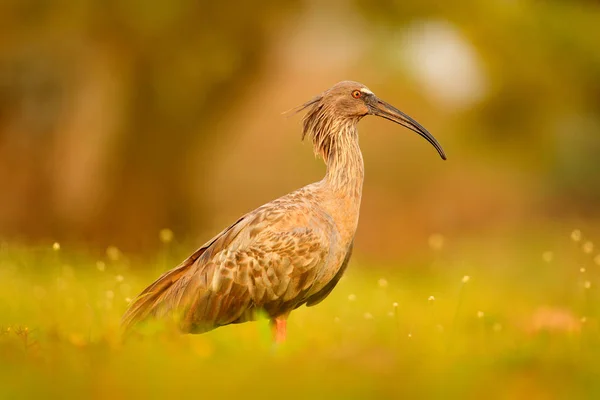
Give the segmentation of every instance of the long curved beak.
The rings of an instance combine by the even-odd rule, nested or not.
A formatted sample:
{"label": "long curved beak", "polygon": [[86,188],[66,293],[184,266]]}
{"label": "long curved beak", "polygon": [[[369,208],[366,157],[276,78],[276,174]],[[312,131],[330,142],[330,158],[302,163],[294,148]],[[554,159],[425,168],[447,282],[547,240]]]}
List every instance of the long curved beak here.
{"label": "long curved beak", "polygon": [[412,118],[389,104],[377,98],[375,98],[371,105],[370,110],[372,114],[389,120],[399,124],[417,133],[424,138],[435,147],[442,159],[446,161],[446,156],[444,151],[438,141],[420,124]]}

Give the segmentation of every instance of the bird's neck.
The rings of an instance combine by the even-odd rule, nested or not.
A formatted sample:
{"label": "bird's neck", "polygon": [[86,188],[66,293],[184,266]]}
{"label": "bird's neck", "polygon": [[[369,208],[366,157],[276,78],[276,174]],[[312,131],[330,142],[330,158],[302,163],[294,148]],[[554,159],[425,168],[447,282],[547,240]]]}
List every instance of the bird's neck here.
{"label": "bird's neck", "polygon": [[341,135],[337,135],[331,138],[330,147],[326,160],[327,170],[324,181],[327,186],[334,191],[343,193],[355,198],[360,202],[364,177],[364,164],[358,141],[358,132],[355,124],[348,124]]}

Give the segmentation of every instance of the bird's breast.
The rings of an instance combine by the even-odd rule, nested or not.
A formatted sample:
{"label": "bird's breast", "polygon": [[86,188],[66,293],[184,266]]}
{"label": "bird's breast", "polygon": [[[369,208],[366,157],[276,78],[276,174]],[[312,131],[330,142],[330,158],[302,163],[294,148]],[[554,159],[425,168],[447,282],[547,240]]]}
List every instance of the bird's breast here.
{"label": "bird's breast", "polygon": [[359,213],[360,201],[360,197],[350,198],[346,196],[333,196],[328,199],[323,199],[319,205],[328,216],[332,226],[329,239],[330,245],[329,253],[327,259],[323,264],[319,281],[323,286],[335,278],[342,267],[353,242],[357,228]]}
{"label": "bird's breast", "polygon": [[360,203],[360,194],[356,195],[349,195],[345,193],[341,193],[332,196],[328,199],[324,201],[323,206],[327,211],[335,225],[339,238],[339,242],[341,249],[347,249],[353,240],[358,226]]}

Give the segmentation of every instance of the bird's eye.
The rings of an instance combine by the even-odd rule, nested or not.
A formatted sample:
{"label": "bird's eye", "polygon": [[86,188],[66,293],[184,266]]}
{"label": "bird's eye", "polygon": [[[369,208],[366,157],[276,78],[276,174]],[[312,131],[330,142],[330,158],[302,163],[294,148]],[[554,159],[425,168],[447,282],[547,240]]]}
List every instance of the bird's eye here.
{"label": "bird's eye", "polygon": [[359,90],[355,90],[352,92],[352,96],[357,99],[361,97],[362,96],[362,92]]}

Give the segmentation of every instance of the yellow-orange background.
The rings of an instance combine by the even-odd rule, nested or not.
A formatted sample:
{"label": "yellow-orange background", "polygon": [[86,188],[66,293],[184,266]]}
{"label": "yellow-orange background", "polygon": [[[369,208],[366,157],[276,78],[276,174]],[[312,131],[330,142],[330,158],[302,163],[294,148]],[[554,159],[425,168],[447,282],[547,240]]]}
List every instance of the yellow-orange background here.
{"label": "yellow-orange background", "polygon": [[564,234],[584,220],[589,224],[598,214],[600,161],[600,7],[594,1],[466,1],[459,4],[436,1],[322,1],[208,2],[184,0],[160,3],[81,0],[77,2],[13,1],[0,2],[0,236],[6,242],[68,241],[100,249],[112,245],[141,254],[155,251],[158,230],[170,227],[178,239],[199,244],[246,211],[323,176],[322,162],[313,159],[310,144],[300,145],[300,116],[285,117],[280,114],[343,79],[357,80],[425,125],[444,146],[449,160],[443,163],[426,142],[399,126],[371,117],[361,122],[360,131],[367,172],[356,252],[388,260],[425,247],[431,234],[440,233],[449,238],[469,236],[511,237],[565,223]]}

